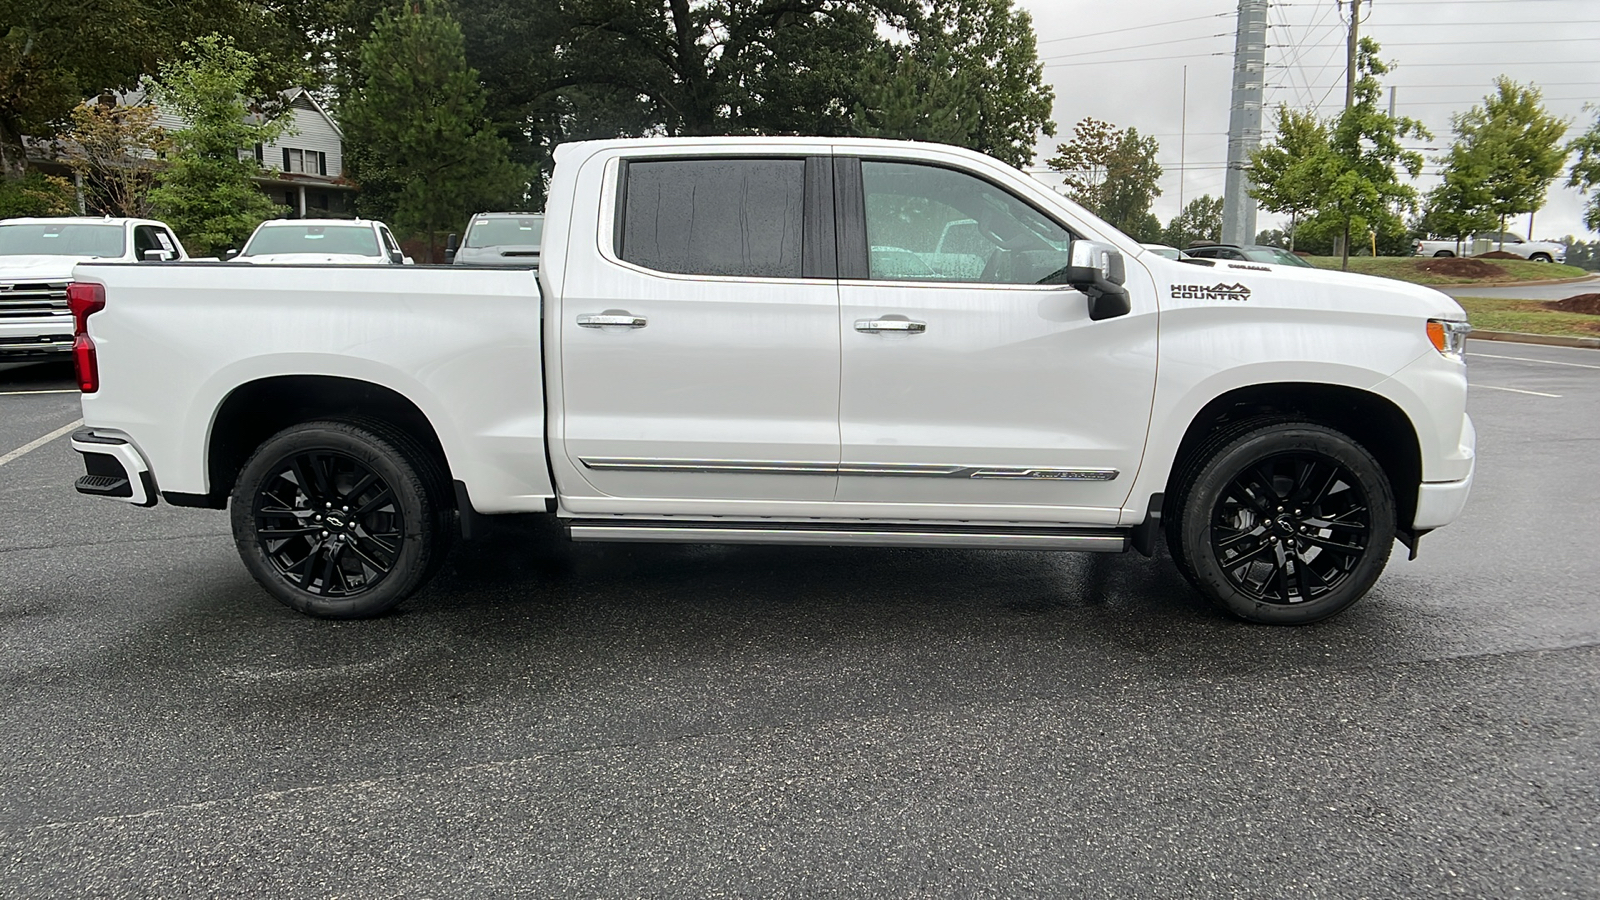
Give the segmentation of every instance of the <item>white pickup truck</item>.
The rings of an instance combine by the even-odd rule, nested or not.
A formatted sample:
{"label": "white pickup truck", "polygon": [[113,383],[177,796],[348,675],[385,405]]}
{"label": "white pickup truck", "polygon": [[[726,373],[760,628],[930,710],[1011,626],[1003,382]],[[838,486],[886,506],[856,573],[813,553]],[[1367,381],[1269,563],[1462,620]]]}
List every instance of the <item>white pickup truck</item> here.
{"label": "white pickup truck", "polygon": [[0,365],[66,358],[73,348],[73,327],[67,304],[66,288],[74,266],[84,260],[140,262],[149,257],[162,260],[185,260],[189,258],[177,238],[164,223],[150,220],[119,218],[59,217],[0,219]]}
{"label": "white pickup truck", "polygon": [[[557,149],[538,272],[516,269],[80,265],[70,296],[85,341],[81,491],[145,505],[227,507],[244,565],[280,601],[316,616],[355,617],[383,613],[427,580],[458,532],[469,538],[486,515],[538,512],[558,516],[573,540],[1153,551],[1163,530],[1176,565],[1201,593],[1246,620],[1309,623],[1347,608],[1377,581],[1397,537],[1408,545],[1459,515],[1473,482],[1475,435],[1466,407],[1465,314],[1453,300],[1430,289],[1349,274],[1239,262],[1163,259],[1006,164],[966,150],[923,143],[808,138],[725,138],[576,142]],[[939,241],[950,224],[972,222],[978,237],[953,250]]]}
{"label": "white pickup truck", "polygon": [[1460,240],[1419,240],[1414,243],[1414,256],[1441,257],[1470,256],[1492,251],[1504,251],[1532,261],[1564,263],[1568,248],[1562,243],[1526,240],[1519,235],[1508,232],[1490,232],[1466,237]]}

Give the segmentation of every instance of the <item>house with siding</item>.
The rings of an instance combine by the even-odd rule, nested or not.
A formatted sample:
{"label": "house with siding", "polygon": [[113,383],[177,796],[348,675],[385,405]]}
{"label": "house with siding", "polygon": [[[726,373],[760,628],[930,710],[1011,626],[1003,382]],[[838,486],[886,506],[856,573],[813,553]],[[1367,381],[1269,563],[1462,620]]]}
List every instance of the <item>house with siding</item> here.
{"label": "house with siding", "polygon": [[[318,101],[303,88],[293,88],[281,95],[286,107],[287,129],[277,142],[240,149],[241,157],[253,156],[263,169],[256,181],[263,192],[276,203],[289,207],[290,218],[328,218],[353,217],[356,187],[344,174],[341,129]],[[46,173],[75,177],[64,161],[64,148],[57,142],[25,140],[31,165]],[[187,123],[178,115],[158,109],[157,124],[168,132],[184,128]],[[132,92],[116,97],[119,104],[136,105],[146,101],[142,92]]]}

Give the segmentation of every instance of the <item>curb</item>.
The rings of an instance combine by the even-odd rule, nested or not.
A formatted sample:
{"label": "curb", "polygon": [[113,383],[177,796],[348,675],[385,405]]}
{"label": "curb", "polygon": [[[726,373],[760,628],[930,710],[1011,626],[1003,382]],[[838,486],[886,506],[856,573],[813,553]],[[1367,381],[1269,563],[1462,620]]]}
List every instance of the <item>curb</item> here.
{"label": "curb", "polygon": [[1600,349],[1600,337],[1576,337],[1480,330],[1474,329],[1469,335],[1469,339],[1479,339],[1491,341],[1510,342],[1589,349]]}
{"label": "curb", "polygon": [[1579,278],[1533,281],[1511,282],[1494,282],[1490,283],[1474,282],[1434,285],[1424,285],[1447,293],[1449,289],[1488,289],[1511,288],[1538,286],[1551,286],[1567,284],[1577,284],[1600,279],[1600,275],[1590,275]]}

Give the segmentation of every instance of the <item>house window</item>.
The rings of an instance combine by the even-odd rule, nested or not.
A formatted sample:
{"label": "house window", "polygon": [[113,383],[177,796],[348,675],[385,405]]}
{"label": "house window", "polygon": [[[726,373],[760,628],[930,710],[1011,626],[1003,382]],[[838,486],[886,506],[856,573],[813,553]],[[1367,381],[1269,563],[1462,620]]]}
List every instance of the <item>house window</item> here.
{"label": "house window", "polygon": [[283,160],[282,171],[287,172],[322,175],[326,175],[326,152],[298,149],[282,148]]}

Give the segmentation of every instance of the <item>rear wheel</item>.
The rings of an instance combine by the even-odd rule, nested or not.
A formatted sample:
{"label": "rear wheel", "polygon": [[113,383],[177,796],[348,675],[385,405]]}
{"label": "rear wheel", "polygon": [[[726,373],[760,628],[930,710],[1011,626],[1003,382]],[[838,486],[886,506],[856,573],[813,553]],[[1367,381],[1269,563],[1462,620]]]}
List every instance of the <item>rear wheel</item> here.
{"label": "rear wheel", "polygon": [[387,612],[422,585],[446,554],[453,531],[442,471],[429,454],[402,433],[377,422],[318,421],[297,425],[279,432],[261,446],[243,468],[231,498],[231,522],[237,547],[248,570],[279,601],[304,613],[329,618],[365,618]]}
{"label": "rear wheel", "polygon": [[1221,608],[1250,621],[1275,624],[1307,624],[1335,615],[1357,601],[1372,587],[1386,565],[1395,535],[1395,502],[1383,469],[1364,448],[1340,432],[1313,423],[1281,421],[1245,425],[1210,441],[1188,469],[1168,535],[1175,559],[1190,582]]}

